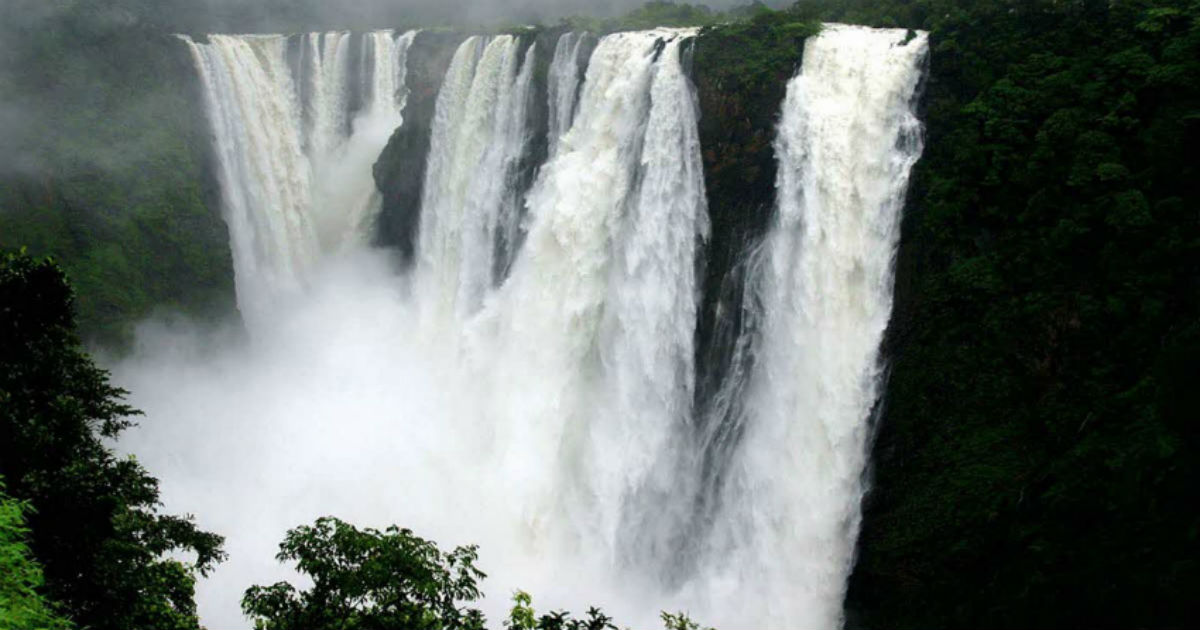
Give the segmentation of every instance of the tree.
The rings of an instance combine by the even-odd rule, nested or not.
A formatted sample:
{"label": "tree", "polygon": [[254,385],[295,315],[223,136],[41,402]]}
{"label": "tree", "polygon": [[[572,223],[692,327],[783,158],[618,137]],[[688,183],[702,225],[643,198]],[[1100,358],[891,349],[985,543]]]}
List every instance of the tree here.
{"label": "tree", "polygon": [[[612,623],[613,619],[594,606],[588,609],[587,618],[575,619],[567,611],[554,611],[538,616],[532,605],[532,597],[524,591],[517,591],[513,598],[514,604],[510,611],[509,617],[503,625],[510,630],[617,630],[617,626]],[[659,614],[665,630],[714,630],[693,621],[685,612],[669,613],[664,611]]]}
{"label": "tree", "polygon": [[55,608],[37,591],[43,587],[44,581],[41,568],[33,558],[27,544],[26,514],[29,509],[28,504],[11,498],[5,492],[5,486],[0,478],[0,630],[66,630],[73,627],[71,623],[59,615]]}
{"label": "tree", "polygon": [[[313,587],[304,592],[285,582],[248,588],[241,603],[245,613],[254,619],[256,630],[483,630],[486,619],[478,609],[465,607],[481,597],[478,582],[487,576],[475,566],[478,551],[476,546],[459,547],[445,554],[433,542],[420,538],[409,530],[392,526],[383,531],[368,528],[361,530],[334,517],[322,517],[311,526],[301,526],[288,531],[276,557],[282,562],[295,560],[298,570],[312,579]],[[510,630],[617,630],[611,619],[596,607],[589,608],[586,618],[576,619],[563,610],[537,615],[530,594],[517,590],[509,617],[503,625]],[[661,614],[667,630],[703,630],[700,626],[683,614]]]}
{"label": "tree", "polygon": [[[137,412],[120,401],[125,392],[109,384],[107,373],[94,365],[74,333],[73,293],[62,271],[50,260],[35,261],[24,253],[0,253],[0,474],[8,480],[10,493],[30,506],[31,549],[45,571],[46,591],[78,625],[96,629],[115,628],[199,628],[193,596],[196,573],[203,575],[223,558],[221,537],[198,529],[191,518],[158,514],[158,483],[134,459],[117,457],[103,442],[117,438]],[[195,553],[195,562],[183,562],[165,556],[180,553]]]}
{"label": "tree", "polygon": [[312,578],[314,587],[302,592],[283,582],[268,587],[254,586],[247,590],[241,604],[246,614],[254,619],[257,630],[481,630],[485,621],[481,612],[461,604],[478,600],[481,594],[476,583],[486,575],[475,567],[477,547],[459,547],[445,554],[434,544],[394,525],[383,531],[368,528],[361,530],[338,519],[327,517],[318,519],[313,526],[302,526],[289,531],[280,546],[279,561],[296,561],[298,570]]}
{"label": "tree", "polygon": [[616,626],[611,623],[612,619],[595,607],[589,608],[587,619],[574,619],[567,611],[554,611],[538,616],[532,605],[532,597],[524,591],[517,591],[513,596],[514,605],[510,611],[509,619],[503,624],[510,630],[616,630]]}

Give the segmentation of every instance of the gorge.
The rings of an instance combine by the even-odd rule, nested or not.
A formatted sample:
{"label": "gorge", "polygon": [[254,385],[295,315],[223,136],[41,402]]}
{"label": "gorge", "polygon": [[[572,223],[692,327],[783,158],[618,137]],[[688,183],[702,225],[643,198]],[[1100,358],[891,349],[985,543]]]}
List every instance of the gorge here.
{"label": "gorge", "polygon": [[[891,310],[894,263],[908,175],[923,146],[915,108],[928,43],[925,33],[828,24],[808,41],[778,112],[776,206],[731,261],[706,260],[713,222],[727,223],[706,196],[698,94],[691,73],[698,29],[479,36],[451,39],[416,31],[265,36],[216,36],[186,41],[204,83],[246,336],[157,327],[143,328],[137,352],[113,371],[148,417],[123,445],[162,477],[167,508],[203,515],[202,524],[226,533],[230,560],[197,590],[203,622],[220,627],[242,624],[236,603],[245,584],[278,576],[270,548],[285,527],[332,511],[372,526],[398,522],[449,543],[479,542],[491,576],[486,611],[499,614],[513,589],[528,589],[556,608],[597,604],[634,624],[650,624],[659,608],[683,608],[719,627],[838,627],[857,538],[872,423],[886,364],[880,351]],[[400,155],[393,165],[424,161],[420,197],[390,203],[374,179],[426,126],[428,154]],[[410,85],[416,65],[439,61],[445,74],[437,89]],[[420,215],[390,219],[410,229],[398,239],[378,228],[397,207]],[[727,333],[725,341],[697,332],[705,309]],[[704,281],[714,276],[743,286],[732,301]],[[385,246],[389,238],[409,242],[410,259]],[[702,354],[719,355],[720,371],[695,363]],[[443,50],[420,53],[423,38],[435,39]]]}

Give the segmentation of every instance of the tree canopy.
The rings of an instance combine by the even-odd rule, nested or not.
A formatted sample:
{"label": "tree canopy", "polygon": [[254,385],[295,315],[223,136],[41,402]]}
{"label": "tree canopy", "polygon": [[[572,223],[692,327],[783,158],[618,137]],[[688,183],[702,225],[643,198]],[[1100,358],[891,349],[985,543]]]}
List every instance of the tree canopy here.
{"label": "tree canopy", "polygon": [[302,526],[289,531],[281,544],[277,560],[296,562],[297,570],[313,579],[313,587],[302,592],[284,581],[268,587],[255,586],[247,589],[242,605],[246,614],[254,619],[256,630],[295,630],[318,629],[357,630],[482,630],[483,613],[463,606],[480,598],[477,582],[485,575],[474,566],[478,553],[476,547],[459,547],[445,554],[436,545],[394,525],[383,531],[368,528],[361,530],[332,516],[318,519],[313,526]]}
{"label": "tree canopy", "polygon": [[61,616],[55,608],[39,591],[45,584],[40,565],[33,559],[27,544],[28,529],[26,525],[26,514],[29,509],[28,504],[11,498],[6,493],[2,478],[0,478],[0,630],[68,630],[74,626]]}
{"label": "tree canopy", "polygon": [[[410,530],[392,526],[382,531],[370,528],[361,529],[334,517],[322,517],[310,525],[290,529],[280,546],[279,562],[296,562],[296,569],[314,582],[306,591],[285,582],[248,588],[242,602],[243,611],[254,620],[256,630],[484,630],[486,619],[479,610],[468,605],[481,599],[480,582],[487,576],[474,565],[478,558],[476,546],[459,547],[443,553],[434,542],[418,537]],[[593,606],[582,619],[562,610],[538,614],[528,593],[517,591],[514,595],[514,604],[503,626],[512,630],[617,630],[611,618]],[[665,630],[706,630],[683,613],[662,613]]]}
{"label": "tree canopy", "polygon": [[[129,427],[135,411],[122,402],[123,391],[109,384],[108,374],[94,365],[74,334],[73,295],[62,271],[51,260],[35,260],[22,253],[8,252],[0,256],[0,473],[7,481],[11,495],[29,505],[30,546],[45,572],[45,594],[63,605],[63,612],[83,628],[119,628],[194,629],[199,627],[193,595],[195,575],[205,573],[223,558],[222,537],[200,530],[190,518],[158,513],[158,483],[132,458],[117,457],[105,443]],[[173,559],[172,553],[194,553],[193,563]]]}

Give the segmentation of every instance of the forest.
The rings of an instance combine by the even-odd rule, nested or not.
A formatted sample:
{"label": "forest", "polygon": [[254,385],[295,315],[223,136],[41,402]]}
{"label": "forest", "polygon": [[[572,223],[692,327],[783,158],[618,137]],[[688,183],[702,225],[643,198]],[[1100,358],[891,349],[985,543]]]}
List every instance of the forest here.
{"label": "forest", "polygon": [[[929,31],[930,51],[920,102],[925,150],[909,186],[896,262],[895,308],[885,338],[886,384],[874,421],[863,521],[844,611],[846,628],[1017,627],[1183,628],[1200,619],[1200,396],[1191,383],[1200,371],[1200,126],[1200,0],[802,0],[779,10],[756,4],[728,10],[655,1],[622,16],[545,17],[531,38],[577,29],[600,33],[664,26],[699,27],[691,69],[699,100],[699,129],[711,230],[697,335],[700,378],[721,379],[718,312],[740,287],[734,261],[769,225],[775,192],[774,136],[785,85],[798,69],[805,41],[828,22]],[[218,11],[198,2],[4,0],[0,12],[0,555],[0,628],[200,628],[193,588],[225,559],[222,535],[161,509],[158,482],[136,459],[118,455],[112,445],[139,417],[91,354],[127,351],[138,323],[154,314],[217,321],[235,309],[234,271],[198,82],[177,33],[431,26],[431,38],[513,30],[526,15],[481,26],[438,15],[416,18],[376,6],[332,16],[317,3],[273,0]],[[290,529],[277,556],[313,579],[308,592],[285,583],[250,587],[241,604],[258,628],[482,628],[487,620],[473,607],[485,576],[470,545],[447,551],[407,529],[363,529],[331,517]],[[412,249],[400,198],[418,172],[403,151],[429,145],[428,130],[398,132],[375,168],[385,198],[379,244]],[[517,592],[506,628],[616,628],[602,610],[536,613],[530,595]],[[409,109],[432,119],[435,86],[410,96]],[[663,613],[669,630],[699,630],[687,614]]]}

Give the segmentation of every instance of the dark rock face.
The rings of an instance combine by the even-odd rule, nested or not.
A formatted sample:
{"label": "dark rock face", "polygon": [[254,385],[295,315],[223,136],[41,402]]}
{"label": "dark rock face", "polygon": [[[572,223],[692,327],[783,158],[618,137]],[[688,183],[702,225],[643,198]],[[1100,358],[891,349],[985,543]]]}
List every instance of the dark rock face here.
{"label": "dark rock face", "polygon": [[421,31],[414,40],[408,53],[407,83],[409,94],[403,114],[404,124],[393,135],[373,169],[376,185],[383,195],[383,206],[377,225],[376,244],[396,248],[405,264],[411,262],[415,254],[427,157],[430,148],[431,130],[438,94],[446,71],[459,44],[467,38],[464,34]]}

